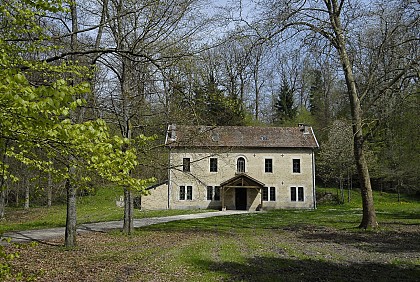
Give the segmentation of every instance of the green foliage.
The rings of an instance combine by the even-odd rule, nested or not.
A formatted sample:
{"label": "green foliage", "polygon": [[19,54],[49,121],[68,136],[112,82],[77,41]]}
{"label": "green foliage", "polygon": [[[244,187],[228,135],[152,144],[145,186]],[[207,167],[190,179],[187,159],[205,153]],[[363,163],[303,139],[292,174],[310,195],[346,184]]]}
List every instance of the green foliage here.
{"label": "green foliage", "polygon": [[[81,81],[82,77],[88,75],[84,68],[64,62],[52,64],[48,64],[41,60],[26,60],[36,53],[44,53],[55,46],[46,48],[41,44],[43,39],[47,38],[46,30],[37,25],[37,18],[47,12],[63,11],[60,1],[7,1],[0,5],[2,24],[1,29],[5,31],[0,41],[0,118],[1,122],[0,133],[0,148],[3,155],[12,158],[43,171],[52,171],[63,179],[69,178],[69,167],[75,167],[84,170],[94,170],[101,176],[117,184],[142,191],[152,179],[147,180],[135,179],[129,176],[129,172],[137,165],[136,151],[130,146],[132,141],[115,136],[110,136],[106,123],[100,119],[83,122],[75,122],[71,114],[86,103],[80,97],[89,92],[90,86],[87,82],[74,83],[74,77]],[[11,176],[7,171],[8,165],[2,157],[0,161],[1,171],[1,180]],[[147,142],[148,138],[141,136],[139,142]],[[72,181],[85,181],[83,173],[78,179]],[[19,37],[27,38],[22,44]]]}
{"label": "green foliage", "polygon": [[12,267],[12,264],[14,260],[19,258],[20,256],[19,252],[18,251],[14,251],[6,250],[2,244],[1,243],[10,243],[10,239],[1,239],[0,241],[0,281],[7,280],[5,279],[16,281],[34,281],[35,277],[31,276],[27,276],[27,277],[23,275],[23,272],[19,271],[16,272]]}
{"label": "green foliage", "polygon": [[316,124],[315,118],[307,108],[303,106],[296,109],[297,111],[296,115],[293,119],[289,119],[282,122],[282,126],[295,127],[299,124],[304,124],[312,126]]}
{"label": "green foliage", "polygon": [[196,96],[195,102],[199,118],[198,123],[208,125],[244,125],[245,121],[245,115],[242,103],[238,98],[225,96],[224,91],[220,90],[214,81],[209,81],[206,86],[197,88],[195,92]]}
{"label": "green foliage", "polygon": [[282,82],[279,93],[274,105],[275,112],[274,115],[274,123],[284,124],[286,122],[295,118],[297,113],[297,108],[294,104],[294,93],[286,79],[283,76]]}
{"label": "green foliage", "polygon": [[[332,120],[333,116],[333,105],[338,103],[337,98],[332,95],[330,89],[326,89],[326,83],[323,78],[323,75],[321,71],[316,69],[309,70],[310,89],[309,93],[310,109],[311,114],[313,115],[316,121],[320,126],[325,127],[329,126]],[[331,81],[327,83],[332,83]]]}
{"label": "green foliage", "polygon": [[11,274],[11,268],[10,263],[14,258],[18,256],[18,254],[16,253],[6,253],[3,246],[1,244],[0,247],[0,280],[3,280],[7,278],[10,278]]}
{"label": "green foliage", "polygon": [[378,172],[377,177],[382,179],[390,184],[393,190],[406,191],[404,192],[420,191],[419,183],[420,159],[420,144],[418,141],[420,138],[420,122],[417,115],[420,111],[420,95],[413,95],[400,100],[392,114],[388,119],[380,124],[379,134],[373,137],[373,141],[376,148],[378,158],[377,167]]}

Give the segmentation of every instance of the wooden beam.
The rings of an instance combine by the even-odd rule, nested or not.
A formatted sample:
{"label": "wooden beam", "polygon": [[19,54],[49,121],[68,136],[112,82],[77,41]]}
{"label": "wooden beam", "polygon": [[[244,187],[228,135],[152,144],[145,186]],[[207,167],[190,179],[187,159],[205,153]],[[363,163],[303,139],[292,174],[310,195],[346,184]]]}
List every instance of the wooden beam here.
{"label": "wooden beam", "polygon": [[262,189],[262,187],[256,186],[225,186],[223,187],[230,188],[249,188],[258,189]]}

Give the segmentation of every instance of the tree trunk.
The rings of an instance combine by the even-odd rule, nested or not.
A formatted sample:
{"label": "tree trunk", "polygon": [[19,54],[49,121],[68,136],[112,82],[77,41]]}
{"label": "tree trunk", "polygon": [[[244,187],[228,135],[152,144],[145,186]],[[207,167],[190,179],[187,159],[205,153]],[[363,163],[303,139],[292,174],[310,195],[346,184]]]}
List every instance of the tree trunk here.
{"label": "tree trunk", "polygon": [[48,182],[47,186],[48,184],[47,191],[47,207],[51,207],[52,203],[52,179],[51,172],[48,172]]}
{"label": "tree trunk", "polygon": [[127,188],[124,188],[124,217],[123,232],[128,235],[132,234],[134,230],[134,207],[133,194],[131,190]]}
{"label": "tree trunk", "polygon": [[[65,248],[72,248],[76,246],[76,225],[77,221],[76,206],[76,187],[73,182],[76,177],[75,167],[73,165],[74,159],[71,155],[68,160],[68,177],[65,184],[67,195],[67,210],[66,217],[65,240]],[[77,9],[76,2],[74,1],[70,3],[70,7],[71,21],[72,30],[70,46],[71,50],[75,52],[78,50],[78,41],[77,34],[78,30],[77,13]],[[79,116],[76,116],[76,113],[72,112],[70,116],[74,122],[75,120],[80,121],[82,118],[82,113],[79,113]],[[78,56],[74,55],[70,57],[73,62],[77,62],[77,57]],[[72,83],[76,85],[77,79],[74,77]]]}
{"label": "tree trunk", "polygon": [[254,78],[255,96],[255,120],[259,121],[259,114],[260,110],[259,105],[260,96],[259,79],[258,74],[258,70],[257,66],[255,71],[254,69]]}
{"label": "tree trunk", "polygon": [[363,216],[359,228],[374,228],[378,226],[374,205],[373,196],[368,167],[363,149],[364,141],[362,126],[362,111],[360,101],[358,95],[357,88],[350,61],[346,48],[344,35],[339,16],[340,14],[340,7],[336,0],[329,0],[327,6],[329,10],[330,20],[336,36],[336,40],[334,45],[338,52],[344,73],[350,102],[352,121],[352,125],[354,140],[354,156],[359,177],[363,209]]}
{"label": "tree trunk", "polygon": [[[74,185],[72,183],[70,178],[66,180],[67,204],[66,229],[65,230],[65,247],[68,248],[72,248],[76,246],[76,189]],[[75,168],[70,168],[71,171]]]}
{"label": "tree trunk", "polygon": [[30,188],[28,179],[25,177],[24,183],[25,187],[25,195],[24,210],[29,209],[30,203]]}
{"label": "tree trunk", "polygon": [[0,186],[0,219],[3,219],[5,216],[5,205],[6,191],[4,186]]}
{"label": "tree trunk", "polygon": [[0,148],[2,148],[3,149],[1,153],[0,167],[1,171],[0,172],[0,219],[2,219],[5,217],[6,195],[6,166],[7,157],[6,152],[7,152],[8,142],[3,139],[0,139],[1,143],[0,144]]}
{"label": "tree trunk", "polygon": [[351,200],[352,181],[351,176],[349,170],[348,172],[348,201],[350,204]]}
{"label": "tree trunk", "polygon": [[16,185],[15,201],[15,205],[18,209],[19,205],[19,199],[20,201],[19,194],[20,190],[19,188],[19,184]]}
{"label": "tree trunk", "polygon": [[341,176],[339,181],[340,191],[340,203],[343,204],[344,204],[344,188],[343,179]]}
{"label": "tree trunk", "polygon": [[[240,107],[239,109],[241,113],[242,113],[244,109],[243,104],[245,93],[245,77],[244,79],[243,74],[241,70],[240,77]],[[235,98],[236,99],[237,99],[236,95]]]}

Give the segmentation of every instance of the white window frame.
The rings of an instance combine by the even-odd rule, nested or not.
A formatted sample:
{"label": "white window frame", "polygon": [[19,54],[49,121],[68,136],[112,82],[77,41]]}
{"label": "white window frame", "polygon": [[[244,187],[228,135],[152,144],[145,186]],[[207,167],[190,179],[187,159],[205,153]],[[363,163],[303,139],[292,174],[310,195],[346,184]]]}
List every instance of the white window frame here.
{"label": "white window frame", "polygon": [[[274,202],[275,202],[277,197],[276,192],[276,187],[274,186],[270,186],[268,191],[269,201]],[[272,192],[274,189],[274,197],[272,197]]]}
{"label": "white window frame", "polygon": [[[235,161],[235,165],[236,173],[246,173],[247,171],[247,158],[244,156],[238,156]],[[244,169],[243,171],[239,171],[239,165],[238,161],[241,159],[245,160],[244,161],[244,165],[243,163]]]}
{"label": "white window frame", "polygon": [[[179,201],[192,201],[193,199],[193,185],[185,184],[187,185],[182,184],[184,185],[179,185],[178,196]],[[184,196],[182,200],[181,198],[181,190],[183,186],[184,188]],[[191,190],[191,196],[189,199],[189,192],[188,194],[189,187]]]}
{"label": "white window frame", "polygon": [[[274,173],[274,158],[272,157],[264,157],[264,167],[263,172],[266,173],[270,174]],[[266,171],[266,160],[271,160],[271,171]]]}
{"label": "white window frame", "polygon": [[[182,160],[182,172],[191,172],[191,157],[187,156],[188,157],[183,157]],[[184,161],[187,160],[188,158],[188,170],[184,169],[186,168]]]}
{"label": "white window frame", "polygon": [[[192,201],[193,199],[193,186],[191,185],[187,185],[186,188],[186,201]],[[189,192],[189,187],[191,192],[190,194]]]}
{"label": "white window frame", "polygon": [[[264,186],[262,192],[261,197],[262,197],[264,202],[273,202],[277,201],[276,187],[274,186]],[[267,192],[267,197],[268,198],[264,199],[264,192],[265,188]],[[274,190],[274,197],[270,197],[272,196],[271,193],[272,190]]]}
{"label": "white window frame", "polygon": [[[290,193],[290,202],[302,203],[305,202],[305,190],[304,186],[294,185],[289,187],[291,188],[289,189]],[[292,188],[294,188],[295,192],[295,200],[292,199]],[[302,191],[303,200],[299,200],[299,191]]]}
{"label": "white window frame", "polygon": [[[292,160],[292,173],[295,174],[301,174],[302,172],[302,159],[298,157],[293,157]],[[294,160],[299,160],[299,171],[297,172],[294,171]]]}
{"label": "white window frame", "polygon": [[[209,158],[209,172],[213,173],[217,173],[218,171],[218,162],[219,164],[218,158],[214,157],[210,157],[212,158]],[[216,170],[212,170],[212,162],[213,158],[215,161],[215,166]]]}

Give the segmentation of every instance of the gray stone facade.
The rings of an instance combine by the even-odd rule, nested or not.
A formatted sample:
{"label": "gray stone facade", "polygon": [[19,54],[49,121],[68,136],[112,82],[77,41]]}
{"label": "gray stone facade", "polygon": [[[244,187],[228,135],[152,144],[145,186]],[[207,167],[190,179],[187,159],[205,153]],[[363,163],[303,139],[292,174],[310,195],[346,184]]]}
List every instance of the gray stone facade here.
{"label": "gray stone facade", "polygon": [[315,190],[315,165],[314,150],[319,146],[311,127],[303,126],[292,128],[266,127],[187,127],[170,125],[168,129],[166,144],[170,152],[170,165],[168,183],[149,190],[151,195],[142,197],[142,209],[226,209],[230,210],[239,209],[251,210],[293,208],[311,209],[316,207]]}

